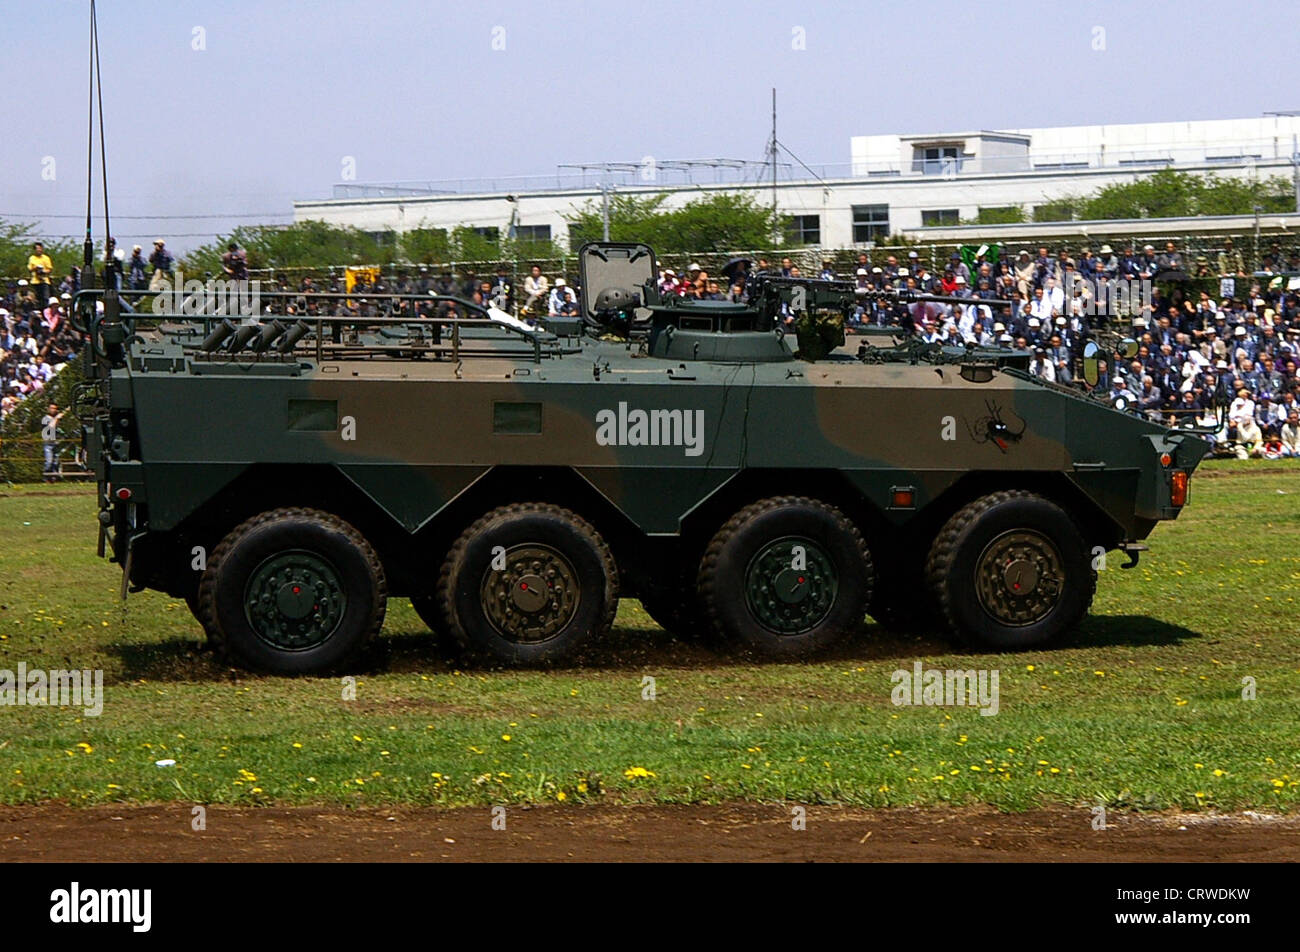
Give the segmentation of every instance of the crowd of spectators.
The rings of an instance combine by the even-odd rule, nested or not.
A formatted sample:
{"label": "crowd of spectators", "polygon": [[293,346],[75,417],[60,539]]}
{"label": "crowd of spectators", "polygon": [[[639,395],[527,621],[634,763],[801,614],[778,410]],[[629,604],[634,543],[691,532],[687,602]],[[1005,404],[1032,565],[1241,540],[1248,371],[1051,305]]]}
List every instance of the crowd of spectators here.
{"label": "crowd of spectators", "polygon": [[[1258,271],[1247,272],[1243,255],[1228,238],[1216,254],[1185,255],[1171,240],[1160,250],[1151,245],[1070,249],[1026,248],[998,260],[997,250],[984,245],[965,256],[954,252],[941,272],[934,271],[917,251],[889,253],[875,263],[864,251],[850,274],[839,274],[829,259],[813,277],[852,281],[861,301],[848,321],[850,331],[865,325],[885,326],[942,345],[970,344],[1029,352],[1030,373],[1049,382],[1097,390],[1171,426],[1214,427],[1218,451],[1246,457],[1300,457],[1300,296],[1300,253],[1273,245]],[[660,293],[706,300],[747,300],[745,270],[721,283],[693,262],[682,276],[663,268],[659,281]],[[1132,338],[1139,345],[1135,357],[1105,353],[1095,389],[1079,377],[1084,349],[1104,329],[1109,339]],[[786,257],[776,265],[760,257],[750,272],[800,278],[800,268]],[[1217,424],[1215,394],[1222,377],[1233,400],[1224,427]],[[1232,278],[1231,296],[1220,296],[1223,285],[1217,278]],[[908,300],[912,295],[941,296],[945,302]]]}
{"label": "crowd of spectators", "polygon": [[73,296],[79,288],[79,273],[74,269],[61,280],[54,274],[52,264],[42,245],[37,242],[28,261],[28,277],[7,281],[0,297],[0,417],[10,415],[27,397],[43,392],[65,363],[77,354],[82,337],[69,325],[68,314]]}

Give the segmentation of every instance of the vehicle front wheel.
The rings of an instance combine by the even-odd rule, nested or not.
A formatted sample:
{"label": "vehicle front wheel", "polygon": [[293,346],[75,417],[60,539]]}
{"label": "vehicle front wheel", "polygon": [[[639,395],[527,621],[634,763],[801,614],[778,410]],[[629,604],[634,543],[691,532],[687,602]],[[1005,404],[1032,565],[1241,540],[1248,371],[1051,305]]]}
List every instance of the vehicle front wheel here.
{"label": "vehicle front wheel", "polygon": [[927,561],[927,581],[948,627],[963,641],[995,650],[1017,650],[1042,647],[1061,639],[1087,612],[1097,584],[1085,538],[1069,515],[1056,504],[1040,496],[1019,490],[994,493],[973,501],[951,517],[937,536]]}
{"label": "vehicle front wheel", "polygon": [[815,500],[798,497],[777,497],[760,501],[741,510],[718,531],[707,548],[699,570],[699,599],[718,634],[758,654],[780,658],[803,656],[825,648],[862,626],[874,582],[872,561],[859,531],[838,509]]}
{"label": "vehicle front wheel", "polygon": [[332,670],[355,655],[382,627],[386,606],[386,580],[380,559],[362,535],[352,526],[332,514],[309,509],[289,508],[268,511],[243,522],[224,538],[211,555],[199,586],[198,609],[209,622],[209,635],[218,650],[236,665],[275,674],[316,674]]}

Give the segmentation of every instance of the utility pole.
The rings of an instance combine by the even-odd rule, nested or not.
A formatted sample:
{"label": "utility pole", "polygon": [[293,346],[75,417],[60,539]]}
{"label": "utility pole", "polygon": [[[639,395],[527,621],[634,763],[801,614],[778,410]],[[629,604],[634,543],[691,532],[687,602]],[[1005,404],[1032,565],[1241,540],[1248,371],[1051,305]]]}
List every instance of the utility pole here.
{"label": "utility pole", "polygon": [[1293,150],[1292,154],[1293,174],[1293,184],[1295,193],[1296,205],[1296,212],[1300,215],[1300,144],[1297,143],[1297,137],[1293,134]]}
{"label": "utility pole", "polygon": [[610,219],[609,196],[609,187],[607,183],[601,183],[602,203],[603,239],[607,243],[610,239]]}
{"label": "utility pole", "polygon": [[772,203],[772,216],[773,242],[774,246],[780,244],[780,231],[777,206],[777,155],[776,112],[776,89],[772,88],[772,128],[770,148],[771,168]]}

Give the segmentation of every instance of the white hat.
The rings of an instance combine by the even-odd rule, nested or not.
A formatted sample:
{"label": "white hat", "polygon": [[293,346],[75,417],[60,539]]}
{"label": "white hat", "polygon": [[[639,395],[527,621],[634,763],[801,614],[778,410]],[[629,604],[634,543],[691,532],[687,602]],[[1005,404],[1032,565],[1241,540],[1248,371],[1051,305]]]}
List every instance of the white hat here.
{"label": "white hat", "polygon": [[1031,317],[1028,322],[1028,326],[1033,327],[1037,327],[1041,326],[1041,322],[1039,318],[1035,317]]}
{"label": "white hat", "polygon": [[1242,337],[1246,336],[1247,332],[1245,326],[1238,325],[1234,331],[1234,335],[1237,336]]}
{"label": "white hat", "polygon": [[1064,325],[1067,323],[1066,319],[1062,316],[1058,316],[1055,320],[1056,325]]}
{"label": "white hat", "polygon": [[955,283],[960,284],[965,284],[966,282],[964,276],[958,275],[955,279]]}
{"label": "white hat", "polygon": [[916,251],[911,251],[907,254],[909,258],[918,258],[919,256]]}
{"label": "white hat", "polygon": [[859,268],[855,271],[857,276],[866,276],[870,272],[865,268]]}
{"label": "white hat", "polygon": [[701,266],[697,263],[692,263],[688,265],[687,271],[699,271],[703,270]]}
{"label": "white hat", "polygon": [[1005,331],[1005,325],[1000,322],[994,322],[993,329],[995,332],[1000,331]]}
{"label": "white hat", "polygon": [[899,268],[897,274],[901,277],[907,277],[909,274],[909,270],[905,268]]}
{"label": "white hat", "polygon": [[665,269],[665,275],[669,275],[676,276],[676,272],[672,269]]}
{"label": "white hat", "polygon": [[999,336],[998,340],[1001,342],[1012,342],[1013,339],[1011,335],[1007,333],[1004,333]]}
{"label": "white hat", "polygon": [[558,277],[555,282],[555,287],[561,287],[566,285],[566,280],[562,277]]}

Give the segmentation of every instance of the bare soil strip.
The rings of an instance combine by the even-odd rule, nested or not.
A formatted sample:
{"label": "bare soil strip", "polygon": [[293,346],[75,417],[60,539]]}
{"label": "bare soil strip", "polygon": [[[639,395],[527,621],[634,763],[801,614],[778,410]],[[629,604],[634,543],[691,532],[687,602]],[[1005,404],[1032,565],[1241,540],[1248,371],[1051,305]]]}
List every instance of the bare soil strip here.
{"label": "bare soil strip", "polygon": [[712,806],[582,806],[506,807],[506,830],[493,829],[490,808],[436,809],[239,808],[207,806],[205,831],[192,830],[191,804],[177,804],[76,808],[52,804],[0,808],[0,861],[108,862],[113,861],[193,862],[552,861],[619,862],[652,861],[764,861],[875,862],[890,861],[1275,862],[1300,860],[1300,818],[1260,815],[1111,815],[1106,830],[1094,830],[1088,809],[1050,808],[1012,815],[979,808],[956,810],[873,810],[819,806],[806,808],[806,830],[792,829],[792,806],[741,803]]}

